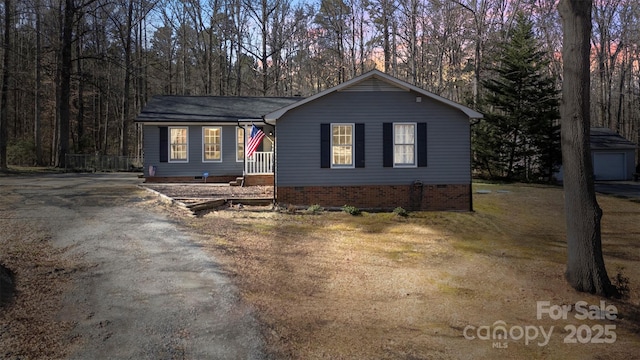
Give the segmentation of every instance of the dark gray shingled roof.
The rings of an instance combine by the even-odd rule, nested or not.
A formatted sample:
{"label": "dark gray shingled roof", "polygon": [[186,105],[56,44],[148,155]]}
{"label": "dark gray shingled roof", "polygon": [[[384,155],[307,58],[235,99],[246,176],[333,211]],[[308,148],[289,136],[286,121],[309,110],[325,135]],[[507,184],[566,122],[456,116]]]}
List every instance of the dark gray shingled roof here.
{"label": "dark gray shingled roof", "polygon": [[259,119],[264,115],[301,100],[303,97],[238,97],[216,96],[183,96],[164,95],[153,97],[134,121],[139,122],[165,122],[169,123],[192,122],[235,122],[241,119]]}
{"label": "dark gray shingled roof", "polygon": [[633,149],[637,148],[637,145],[626,139],[614,131],[607,128],[599,127],[594,127],[590,129],[590,141],[591,149],[601,150],[612,149]]}

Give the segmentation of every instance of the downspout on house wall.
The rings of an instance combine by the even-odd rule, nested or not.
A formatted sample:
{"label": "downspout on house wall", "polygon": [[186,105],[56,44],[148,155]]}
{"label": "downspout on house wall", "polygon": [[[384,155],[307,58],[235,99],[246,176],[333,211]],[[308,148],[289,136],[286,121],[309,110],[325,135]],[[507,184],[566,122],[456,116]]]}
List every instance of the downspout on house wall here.
{"label": "downspout on house wall", "polygon": [[469,188],[469,212],[473,212],[473,177],[473,158],[472,133],[471,124],[470,122],[469,131],[469,148],[470,152],[469,157],[469,177],[470,181]]}
{"label": "downspout on house wall", "polygon": [[269,124],[263,116],[262,121],[267,125],[273,126],[273,138],[272,142],[273,160],[273,188],[272,195],[273,193],[272,204],[275,206],[277,203],[277,183],[276,179],[277,173],[277,153],[276,149],[277,145],[276,137],[277,139],[276,130],[276,126],[274,121],[274,124]]}

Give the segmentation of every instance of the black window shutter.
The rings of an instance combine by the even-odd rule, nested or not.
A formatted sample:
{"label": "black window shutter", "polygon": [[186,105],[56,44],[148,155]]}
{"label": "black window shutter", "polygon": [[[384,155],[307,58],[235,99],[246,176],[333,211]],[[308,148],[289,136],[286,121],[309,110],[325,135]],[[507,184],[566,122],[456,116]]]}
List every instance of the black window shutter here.
{"label": "black window shutter", "polygon": [[427,123],[417,123],[417,157],[418,167],[427,167]]}
{"label": "black window shutter", "polygon": [[331,143],[330,139],[331,137],[331,133],[330,124],[321,124],[321,129],[320,140],[321,144],[320,155],[321,168],[331,168]]}
{"label": "black window shutter", "polygon": [[162,162],[168,162],[168,149],[169,145],[168,132],[168,127],[159,127],[160,134],[159,139],[159,161]]}
{"label": "black window shutter", "polygon": [[355,124],[355,168],[365,168],[365,126],[363,123]]}
{"label": "black window shutter", "polygon": [[383,123],[383,167],[393,167],[393,123]]}

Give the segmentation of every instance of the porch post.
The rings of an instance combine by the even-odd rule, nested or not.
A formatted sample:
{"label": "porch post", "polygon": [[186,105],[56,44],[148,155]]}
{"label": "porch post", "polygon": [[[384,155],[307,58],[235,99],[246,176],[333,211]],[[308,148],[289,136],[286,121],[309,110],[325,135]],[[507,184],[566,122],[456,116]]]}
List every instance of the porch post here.
{"label": "porch post", "polygon": [[273,135],[272,154],[272,158],[273,164],[272,168],[273,178],[273,197],[272,201],[274,208],[276,204],[277,206],[277,200],[276,173],[277,170],[276,151],[277,144],[276,139],[276,127],[274,123],[273,128]]}
{"label": "porch post", "polygon": [[242,174],[243,180],[246,175],[247,166],[246,161],[246,130],[245,126],[240,125],[240,120],[238,120],[238,125],[236,125],[244,131],[242,132],[243,138],[243,170]]}

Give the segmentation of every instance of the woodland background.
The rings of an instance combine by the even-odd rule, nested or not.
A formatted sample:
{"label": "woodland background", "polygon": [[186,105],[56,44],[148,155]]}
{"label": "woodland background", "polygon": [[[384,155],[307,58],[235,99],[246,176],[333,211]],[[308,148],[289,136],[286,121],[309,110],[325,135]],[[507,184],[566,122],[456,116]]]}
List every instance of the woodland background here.
{"label": "woodland background", "polygon": [[[482,85],[494,75],[495,54],[515,24],[518,11],[531,20],[536,39],[549,64],[545,70],[560,89],[562,78],[562,31],[555,0],[131,0],[3,0],[1,15],[3,45],[0,52],[5,83],[0,110],[7,134],[9,163],[64,166],[64,153],[142,156],[141,128],[132,121],[151,96],[161,94],[251,96],[308,96],[376,68],[434,93],[475,108],[487,89]],[[595,0],[593,9],[591,113],[592,125],[610,127],[637,144],[640,131],[640,3],[636,0]]]}

